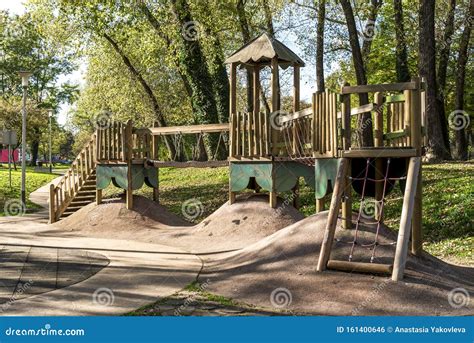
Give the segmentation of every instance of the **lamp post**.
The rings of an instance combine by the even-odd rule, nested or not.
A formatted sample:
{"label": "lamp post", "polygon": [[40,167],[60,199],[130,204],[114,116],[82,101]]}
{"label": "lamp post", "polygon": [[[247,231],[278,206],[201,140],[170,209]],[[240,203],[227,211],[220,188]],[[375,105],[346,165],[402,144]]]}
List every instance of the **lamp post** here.
{"label": "lamp post", "polygon": [[51,108],[48,112],[49,122],[49,170],[51,174],[52,172],[52,127],[51,123],[52,121],[53,111]]}
{"label": "lamp post", "polygon": [[26,71],[21,71],[17,74],[22,78],[23,95],[22,118],[22,163],[21,186],[21,199],[24,209],[26,209],[26,119],[27,115],[26,110],[26,101],[28,84],[29,78],[33,73]]}

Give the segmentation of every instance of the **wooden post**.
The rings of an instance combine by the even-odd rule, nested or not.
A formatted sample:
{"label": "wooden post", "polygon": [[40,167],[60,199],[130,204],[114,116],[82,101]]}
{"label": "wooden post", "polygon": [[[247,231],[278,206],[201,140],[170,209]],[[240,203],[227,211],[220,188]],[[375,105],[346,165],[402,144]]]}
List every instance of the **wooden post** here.
{"label": "wooden post", "polygon": [[334,238],[341,201],[342,195],[343,195],[345,182],[344,181],[347,177],[349,165],[349,159],[343,157],[339,166],[331,201],[330,207],[323,240],[321,246],[317,268],[318,273],[325,270],[329,259]]}
{"label": "wooden post", "polygon": [[96,189],[96,204],[99,205],[102,203],[102,189]]}
{"label": "wooden post", "polygon": [[261,129],[260,131],[261,126],[260,119],[260,66],[255,64],[253,71],[253,102],[254,124],[254,140],[255,138],[254,144],[256,156],[262,156]]}
{"label": "wooden post", "polygon": [[418,178],[421,162],[421,157],[412,157],[410,159],[408,171],[402,211],[395,255],[394,262],[394,267],[392,275],[392,281],[400,281],[403,277],[407,256],[409,239],[415,200],[415,196],[418,183]]}
{"label": "wooden post", "polygon": [[[342,94],[341,97],[341,113],[343,136],[342,134],[343,146],[343,150],[348,151],[351,146],[351,103],[350,94]],[[342,205],[343,228],[348,229],[352,228],[352,207],[351,190],[352,190],[350,182],[347,178],[345,178],[343,187],[344,191],[344,197]],[[344,86],[351,86],[347,82],[342,85]],[[347,169],[350,170],[350,165]]]}
{"label": "wooden post", "polygon": [[[300,66],[296,64],[294,64],[293,69],[294,69],[293,78],[293,112],[295,112],[299,111],[300,107]],[[292,145],[294,146],[292,147],[293,153],[297,153],[297,141],[296,137],[297,131],[296,133],[297,127],[294,125],[297,125],[295,120],[293,128],[293,140]]]}
{"label": "wooden post", "polygon": [[[300,66],[294,63],[293,70],[294,68],[293,79],[293,112],[299,111],[300,107]],[[293,200],[293,206],[298,209],[299,207],[299,178],[292,190]],[[294,121],[293,126],[293,136],[292,149],[294,154],[296,154],[297,150],[296,132],[297,128],[295,125],[297,125],[297,121]]]}
{"label": "wooden post", "polygon": [[56,222],[55,199],[55,186],[54,184],[50,184],[49,197],[49,224]]}
{"label": "wooden post", "polygon": [[324,211],[325,207],[325,203],[324,198],[320,198],[322,199],[316,199],[316,213],[318,213]]}
{"label": "wooden post", "polygon": [[413,114],[412,111],[412,103],[411,99],[412,95],[412,91],[410,90],[405,90],[404,93],[405,103],[404,101],[403,115],[404,113],[403,120],[403,129],[404,129],[407,136],[403,138],[404,147],[405,146],[412,146],[410,134],[411,132],[411,118]]}
{"label": "wooden post", "polygon": [[[272,107],[272,115],[275,115],[275,111],[279,111],[280,107],[279,96],[279,71],[278,58],[274,57],[271,61],[271,68],[272,72],[271,83]],[[278,146],[277,148],[278,141],[279,131],[272,127],[270,129],[271,135],[272,149],[271,147],[272,155],[274,156],[278,155]]]}
{"label": "wooden post", "polygon": [[[411,126],[410,139],[412,147],[416,149],[416,154],[421,157],[422,151],[422,131],[421,124],[422,118],[420,81],[418,77],[413,79],[418,85],[417,89],[412,91],[411,98],[411,109],[410,118]],[[419,171],[415,197],[414,210],[412,222],[412,245],[411,250],[414,255],[420,255],[422,251],[423,238],[422,235],[422,169],[420,166]]]}
{"label": "wooden post", "polygon": [[[377,106],[375,113],[374,124],[375,129],[374,142],[374,146],[377,148],[383,148],[384,145],[383,140],[383,108],[382,110],[383,102],[383,93],[377,91],[374,95],[374,101]],[[378,205],[381,204],[383,193],[383,182],[375,182],[375,199],[377,203],[374,214],[375,220],[379,220],[381,214],[381,206]],[[375,179],[380,180],[384,178],[383,165],[383,161],[381,158],[377,158],[375,162]]]}

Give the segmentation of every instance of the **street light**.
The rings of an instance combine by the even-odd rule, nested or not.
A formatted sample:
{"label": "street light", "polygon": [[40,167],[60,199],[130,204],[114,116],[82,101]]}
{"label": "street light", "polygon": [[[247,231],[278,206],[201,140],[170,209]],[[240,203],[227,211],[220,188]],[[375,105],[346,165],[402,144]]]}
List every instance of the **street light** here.
{"label": "street light", "polygon": [[52,172],[52,127],[51,123],[53,114],[53,110],[51,109],[50,108],[48,112],[49,122],[49,170],[51,174]]}
{"label": "street light", "polygon": [[24,209],[26,209],[26,119],[27,115],[26,110],[26,101],[28,84],[29,78],[33,73],[26,71],[21,71],[17,73],[22,78],[23,95],[22,118],[22,163],[21,186],[21,199]]}

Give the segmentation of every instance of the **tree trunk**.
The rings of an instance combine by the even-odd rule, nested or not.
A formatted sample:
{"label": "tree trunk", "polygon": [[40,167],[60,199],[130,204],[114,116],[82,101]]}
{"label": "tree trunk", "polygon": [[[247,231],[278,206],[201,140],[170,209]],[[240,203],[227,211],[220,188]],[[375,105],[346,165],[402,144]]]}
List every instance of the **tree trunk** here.
{"label": "tree trunk", "polygon": [[[249,27],[247,17],[245,10],[245,5],[243,0],[238,0],[236,7],[237,14],[242,38],[244,44],[248,43],[251,39]],[[247,103],[247,107],[246,111],[251,112],[253,111],[253,100],[252,102],[253,94],[253,75],[252,71],[247,69],[246,74],[246,83]]]}
{"label": "tree trunk", "polygon": [[425,77],[426,85],[426,113],[428,145],[429,150],[428,155],[429,159],[437,160],[450,159],[450,154],[447,143],[444,139],[442,126],[444,122],[440,120],[438,112],[437,99],[436,59],[434,14],[435,16],[435,2],[431,0],[420,0],[419,15],[419,25],[420,29],[419,36],[419,67],[420,75]]}
{"label": "tree trunk", "polygon": [[384,0],[371,0],[371,5],[369,15],[362,36],[363,36],[362,55],[365,65],[367,65],[371,49],[372,42],[375,37],[376,32],[375,28],[375,24],[377,19],[378,12]]}
{"label": "tree trunk", "polygon": [[[157,123],[162,127],[166,127],[167,125],[158,102],[158,101],[151,88],[143,77],[138,70],[134,67],[132,63],[126,54],[122,50],[114,39],[106,33],[103,33],[103,37],[107,40],[116,52],[122,59],[122,60],[127,67],[129,71],[135,79],[139,81],[139,82],[146,94],[151,104],[153,112],[155,113]],[[175,147],[170,137],[166,135],[164,138],[165,143],[172,159],[176,155]]]}
{"label": "tree trunk", "polygon": [[[366,85],[367,81],[364,60],[362,55],[357,31],[352,6],[349,0],[340,0],[341,5],[346,19],[352,53],[353,62],[356,75],[357,85]],[[360,146],[370,147],[373,146],[373,141],[372,122],[371,113],[364,113],[359,116],[358,121],[358,140]],[[368,104],[368,97],[367,93],[361,93],[359,96],[360,105]]]}
{"label": "tree trunk", "polygon": [[326,4],[326,0],[319,0],[318,4],[314,3],[318,8],[317,26],[316,39],[316,75],[317,91],[321,92],[325,90],[324,72],[324,32],[325,20]]}
{"label": "tree trunk", "polygon": [[409,70],[408,66],[407,47],[405,38],[404,21],[402,0],[394,0],[394,19],[395,23],[396,45],[396,64],[397,82],[407,82],[411,79]]}
{"label": "tree trunk", "polygon": [[469,11],[464,21],[465,25],[461,38],[457,63],[455,109],[457,111],[454,116],[450,116],[450,121],[451,125],[455,130],[455,145],[454,154],[455,158],[462,160],[468,160],[468,141],[466,135],[467,130],[468,132],[469,116],[464,110],[465,75],[466,71],[466,66],[468,59],[468,54],[469,44],[473,21],[469,19],[474,17],[474,0],[470,0]]}
{"label": "tree trunk", "polygon": [[[190,39],[181,34],[181,42],[184,47],[178,57],[179,64],[187,78],[192,90],[192,98],[191,100],[197,121],[201,124],[218,123],[219,119],[216,101],[214,95],[213,80],[208,68],[206,59],[203,53],[198,39]],[[180,27],[185,27],[194,21],[187,3],[185,0],[171,0],[171,9]],[[208,146],[209,154],[211,154],[217,147],[218,140],[216,136],[209,135],[206,141]],[[217,156],[220,158],[225,156],[225,149],[221,149]]]}
{"label": "tree trunk", "polygon": [[441,43],[441,47],[438,66],[438,88],[437,107],[439,119],[442,123],[443,139],[447,144],[446,149],[450,150],[449,143],[449,137],[448,128],[445,110],[445,106],[446,78],[453,32],[454,32],[454,17],[456,5],[456,0],[450,0],[449,11],[447,17],[443,39]]}
{"label": "tree trunk", "polygon": [[40,141],[39,139],[40,135],[40,131],[38,127],[33,127],[33,138],[31,142],[31,153],[30,166],[34,167],[36,166],[39,153],[39,149]]}

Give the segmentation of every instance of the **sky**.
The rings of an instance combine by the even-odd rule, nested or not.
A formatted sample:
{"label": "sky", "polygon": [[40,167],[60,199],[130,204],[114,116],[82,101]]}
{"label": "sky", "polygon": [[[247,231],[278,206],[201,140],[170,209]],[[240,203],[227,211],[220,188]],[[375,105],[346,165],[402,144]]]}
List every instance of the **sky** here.
{"label": "sky", "polygon": [[[316,91],[314,66],[312,66],[308,63],[305,68],[302,68],[300,86],[301,87],[300,96],[302,101],[310,102],[312,93]],[[57,82],[61,84],[67,81],[72,84],[84,85],[85,81],[84,77],[87,69],[86,63],[84,61],[79,67],[79,69],[70,74],[60,76]],[[4,9],[8,10],[12,13],[21,14],[25,12],[24,0],[0,0],[0,9]],[[297,39],[292,35],[287,33],[284,37],[276,37],[278,38],[298,55],[302,55],[300,48],[293,42]],[[57,120],[60,125],[65,125],[67,122],[68,116],[71,106],[67,104],[62,104],[57,114]]]}

